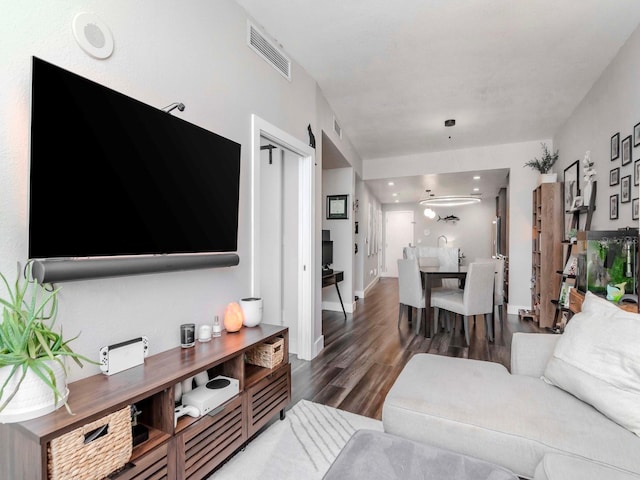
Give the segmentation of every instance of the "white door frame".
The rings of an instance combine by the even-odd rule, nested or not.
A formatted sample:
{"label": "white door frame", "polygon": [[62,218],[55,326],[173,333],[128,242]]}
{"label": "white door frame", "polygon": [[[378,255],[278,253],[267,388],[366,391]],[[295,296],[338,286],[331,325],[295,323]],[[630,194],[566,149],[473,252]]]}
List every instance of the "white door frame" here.
{"label": "white door frame", "polygon": [[298,263],[301,280],[298,285],[298,358],[305,360],[312,360],[314,351],[315,305],[314,293],[315,289],[315,257],[314,242],[315,208],[315,151],[301,141],[252,113],[251,120],[252,130],[251,213],[251,296],[260,297],[260,268],[261,242],[260,221],[261,215],[260,192],[261,157],[260,140],[263,137],[300,156],[300,164],[298,186],[299,211],[298,216]]}

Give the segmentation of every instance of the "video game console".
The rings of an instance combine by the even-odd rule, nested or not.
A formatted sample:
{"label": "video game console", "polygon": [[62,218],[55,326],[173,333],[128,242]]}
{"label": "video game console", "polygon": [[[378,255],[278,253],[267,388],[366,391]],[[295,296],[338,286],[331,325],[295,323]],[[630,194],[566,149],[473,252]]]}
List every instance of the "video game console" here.
{"label": "video game console", "polygon": [[149,348],[149,343],[146,336],[142,336],[123,342],[100,348],[99,361],[101,371],[107,375],[111,375],[144,363],[144,358],[148,356]]}

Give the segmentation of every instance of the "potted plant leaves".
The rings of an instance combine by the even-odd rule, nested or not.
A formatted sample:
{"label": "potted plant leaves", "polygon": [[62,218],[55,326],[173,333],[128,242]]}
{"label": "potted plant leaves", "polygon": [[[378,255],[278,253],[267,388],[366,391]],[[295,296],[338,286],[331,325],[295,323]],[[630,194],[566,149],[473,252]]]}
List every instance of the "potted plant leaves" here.
{"label": "potted plant leaves", "polygon": [[529,167],[539,172],[540,176],[540,183],[544,183],[555,182],[557,179],[557,174],[550,171],[559,158],[559,153],[556,149],[554,153],[550,152],[546,144],[542,142],[543,155],[539,158],[535,158],[526,162],[523,166]]}
{"label": "potted plant leaves", "polygon": [[2,317],[0,321],[0,422],[5,423],[22,421],[44,415],[64,405],[71,414],[70,408],[67,402],[68,392],[66,384],[66,359],[71,358],[82,368],[82,361],[97,363],[74,352],[68,345],[77,337],[66,340],[56,328],[56,320],[59,289],[55,289],[31,279],[31,269],[29,263],[24,274],[24,279],[20,280],[20,268],[15,282],[12,286],[2,272],[0,275],[6,291],[0,298]]}

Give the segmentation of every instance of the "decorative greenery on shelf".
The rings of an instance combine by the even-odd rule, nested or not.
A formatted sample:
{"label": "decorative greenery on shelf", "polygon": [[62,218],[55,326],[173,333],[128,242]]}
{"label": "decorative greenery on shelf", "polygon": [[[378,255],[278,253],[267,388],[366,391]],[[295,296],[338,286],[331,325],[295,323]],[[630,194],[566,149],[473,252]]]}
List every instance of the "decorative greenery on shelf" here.
{"label": "decorative greenery on shelf", "polygon": [[[46,361],[58,362],[66,372],[63,358],[70,357],[82,368],[82,361],[94,364],[98,363],[72,351],[68,344],[79,336],[64,341],[61,330],[59,334],[54,329],[57,312],[57,297],[59,289],[49,290],[35,280],[31,280],[31,267],[29,263],[25,272],[25,279],[21,283],[19,267],[16,282],[12,287],[4,275],[0,274],[7,291],[7,298],[0,298],[0,303],[3,308],[0,326],[0,368],[5,367],[12,369],[4,383],[0,387],[0,398],[2,398],[9,382],[16,375],[20,376],[15,388],[0,405],[0,412],[7,406],[17,393],[28,371],[32,371],[39,378],[53,391],[55,404],[64,396],[56,382],[55,374]],[[69,405],[65,402],[66,409],[71,413]]]}
{"label": "decorative greenery on shelf", "polygon": [[524,164],[525,167],[529,167],[537,171],[541,174],[545,174],[549,173],[551,169],[558,159],[559,155],[559,151],[557,150],[553,153],[550,152],[546,144],[542,143],[543,154],[540,159],[536,158],[530,160]]}

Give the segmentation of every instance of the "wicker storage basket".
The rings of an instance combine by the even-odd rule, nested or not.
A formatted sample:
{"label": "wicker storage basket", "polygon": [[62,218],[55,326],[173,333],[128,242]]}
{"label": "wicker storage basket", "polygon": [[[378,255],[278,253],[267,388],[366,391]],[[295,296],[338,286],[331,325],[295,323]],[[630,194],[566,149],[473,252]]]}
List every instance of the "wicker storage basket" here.
{"label": "wicker storage basket", "polygon": [[[132,451],[132,440],[130,407],[128,406],[103,418],[83,426],[54,439],[50,443],[48,450],[48,480],[100,480],[122,467],[129,461]],[[103,426],[107,426],[106,432],[102,435],[97,435]],[[93,434],[97,437],[92,440]]]}
{"label": "wicker storage basket", "polygon": [[256,365],[268,368],[273,368],[282,362],[284,358],[284,338],[280,337],[275,338],[259,345],[246,352],[246,362],[250,364]]}

